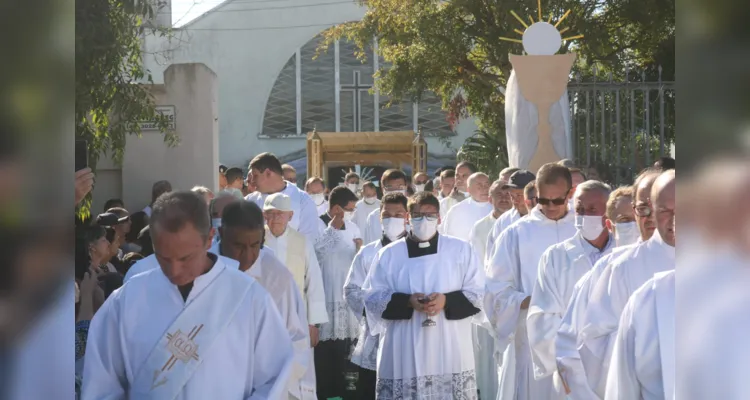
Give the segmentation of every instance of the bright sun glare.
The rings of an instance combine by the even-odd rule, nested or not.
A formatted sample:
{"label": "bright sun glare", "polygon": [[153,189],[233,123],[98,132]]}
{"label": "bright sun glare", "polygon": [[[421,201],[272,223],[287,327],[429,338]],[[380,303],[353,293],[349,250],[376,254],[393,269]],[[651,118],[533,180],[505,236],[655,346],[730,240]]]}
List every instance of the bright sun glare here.
{"label": "bright sun glare", "polygon": [[538,19],[537,23],[529,14],[529,19],[530,25],[525,21],[514,11],[509,12],[524,26],[525,32],[515,28],[514,31],[522,36],[522,40],[503,37],[498,39],[522,44],[526,53],[530,55],[555,55],[561,46],[563,41],[571,41],[577,39],[583,38],[583,35],[578,35],[562,38],[562,34],[566,32],[570,28],[565,28],[558,31],[558,27],[571,11],[569,10],[553,25],[551,24],[553,15],[550,15],[548,21],[543,21],[542,16],[541,0],[538,0]]}

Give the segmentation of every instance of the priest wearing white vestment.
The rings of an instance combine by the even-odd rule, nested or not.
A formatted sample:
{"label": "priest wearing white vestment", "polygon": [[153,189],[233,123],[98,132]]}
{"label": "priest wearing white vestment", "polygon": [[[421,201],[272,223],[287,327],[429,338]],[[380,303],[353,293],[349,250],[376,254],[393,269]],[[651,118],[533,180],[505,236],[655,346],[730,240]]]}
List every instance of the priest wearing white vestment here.
{"label": "priest wearing white vestment", "polygon": [[575,235],[574,214],[568,210],[568,200],[571,195],[571,176],[567,168],[554,164],[544,164],[537,173],[538,207],[532,210],[527,217],[518,221],[505,230],[495,243],[494,254],[487,268],[487,294],[485,298],[485,312],[495,331],[498,351],[505,349],[502,356],[500,376],[499,399],[520,400],[553,399],[560,395],[554,390],[551,377],[535,380],[526,327],[526,318],[533,288],[538,275],[539,260],[548,248]]}
{"label": "priest wearing white vestment", "polygon": [[285,399],[293,365],[292,345],[280,315],[267,291],[254,279],[227,265],[216,255],[208,252],[212,234],[207,205],[202,197],[192,192],[173,192],[162,196],[154,202],[149,224],[159,268],[138,275],[110,296],[94,317],[89,330],[84,368],[82,400],[106,399]]}
{"label": "priest wearing white vestment", "polygon": [[484,293],[484,282],[481,264],[468,243],[452,237],[439,235],[436,230],[440,220],[438,199],[430,193],[422,192],[413,196],[409,202],[411,232],[406,238],[397,240],[379,251],[364,285],[366,316],[373,333],[381,335],[378,362],[376,398],[384,400],[395,399],[451,400],[456,399],[477,399],[477,392],[471,336],[472,317],[480,312]]}
{"label": "priest wearing white vestment", "polygon": [[267,197],[263,209],[267,225],[265,232],[264,248],[271,250],[279,261],[289,269],[305,301],[312,347],[317,345],[319,334],[317,325],[328,322],[328,317],[322,275],[314,247],[314,243],[288,225],[293,215],[290,198],[282,193],[277,193]]}
{"label": "priest wearing white vestment", "polygon": [[349,308],[344,300],[343,290],[346,278],[355,256],[362,244],[361,234],[357,226],[351,220],[358,199],[355,194],[345,187],[340,186],[332,190],[329,199],[329,211],[318,220],[321,233],[315,244],[315,249],[322,271],[329,322],[321,325],[319,342],[315,349],[315,363],[319,398],[326,399],[334,397],[353,398],[356,390],[356,367],[349,360],[351,348],[359,333],[359,324],[356,316]]}
{"label": "priest wearing white vestment", "polygon": [[439,231],[443,234],[452,236],[468,242],[470,241],[471,231],[475,224],[493,211],[493,205],[489,201],[489,192],[490,182],[488,176],[483,173],[479,172],[470,176],[468,180],[468,188],[470,196],[467,200],[463,201],[452,208],[447,214],[442,223]]}
{"label": "priest wearing white vestment", "polygon": [[607,380],[605,400],[675,400],[675,350],[674,346],[675,336],[675,270],[656,274],[630,297],[623,311],[614,344],[611,365]]}
{"label": "priest wearing white vestment", "polygon": [[318,217],[316,206],[311,197],[294,184],[283,179],[281,164],[273,154],[263,153],[254,158],[249,165],[250,173],[253,182],[257,187],[257,191],[246,196],[246,200],[251,201],[262,208],[266,197],[274,193],[283,193],[290,197],[294,214],[289,226],[306,236],[310,240],[315,240],[319,234]]}
{"label": "priest wearing white vestment", "polygon": [[325,196],[325,187],[324,183],[322,179],[318,177],[312,177],[307,180],[305,187],[305,191],[310,197],[313,201],[316,207],[316,213],[318,216],[322,215],[326,213],[328,209],[328,202]]}
{"label": "priest wearing white vestment", "polygon": [[606,375],[610,365],[611,354],[622,310],[632,293],[657,273],[674,269],[675,261],[674,233],[671,218],[674,213],[675,193],[675,177],[674,170],[662,173],[653,184],[648,212],[640,211],[649,215],[653,214],[656,230],[650,239],[638,245],[624,256],[620,257],[608,267],[594,286],[584,318],[584,326],[581,333],[585,345],[602,361],[601,378],[595,390],[600,397],[604,396],[606,385]]}
{"label": "priest wearing white vestment", "polygon": [[362,186],[362,199],[357,202],[355,211],[353,217],[353,222],[363,231],[366,229],[368,216],[374,211],[380,211],[381,200],[377,199],[377,190],[375,186],[372,182],[365,182]]}
{"label": "priest wearing white vestment", "polygon": [[235,260],[239,269],[257,280],[271,295],[281,315],[293,344],[295,355],[295,362],[289,384],[290,399],[315,399],[315,375],[309,370],[313,368],[313,355],[311,350],[307,315],[302,295],[287,267],[278,260],[269,249],[264,248],[264,238],[265,234],[263,212],[254,203],[243,200],[231,203],[225,207],[220,231],[222,239],[213,252]]}
{"label": "priest wearing white vestment", "polygon": [[442,171],[437,179],[438,187],[438,192],[437,198],[441,201],[446,198],[452,193],[455,186],[455,170],[451,169],[447,169]]}
{"label": "priest wearing white vestment", "polygon": [[554,374],[557,370],[555,346],[556,337],[563,316],[577,281],[592,268],[599,259],[609,253],[614,246],[614,241],[610,234],[612,223],[606,214],[607,204],[611,190],[610,186],[598,181],[587,181],[578,186],[574,195],[574,204],[576,204],[576,235],[547,249],[540,260],[537,278],[533,288],[527,319],[527,327],[535,378],[540,379],[552,376],[556,382],[561,377]]}
{"label": "priest wearing white vestment", "polygon": [[[383,195],[390,193],[401,193],[405,195],[407,194],[407,189],[406,176],[402,171],[395,169],[387,169],[381,177],[381,187],[383,191]],[[367,218],[366,227],[359,227],[364,230],[364,244],[370,243],[382,237],[382,229],[379,210],[375,210],[370,212]]]}
{"label": "priest wearing white vestment", "polygon": [[474,173],[478,172],[476,166],[470,162],[464,161],[458,164],[455,170],[455,185],[451,194],[447,197],[440,201],[440,210],[441,218],[444,220],[447,214],[450,209],[464,200],[470,197],[468,189],[468,178]]}
{"label": "priest wearing white vestment", "polygon": [[344,298],[352,311],[360,321],[360,331],[356,346],[351,354],[351,361],[359,367],[356,399],[361,400],[375,399],[376,387],[377,356],[379,336],[371,334],[365,315],[364,294],[362,287],[370,269],[373,260],[380,249],[405,235],[407,212],[407,197],[400,193],[391,193],[384,196],[381,205],[381,220],[383,228],[383,237],[363,247],[354,258],[344,286]]}
{"label": "priest wearing white vestment", "polygon": [[610,197],[608,212],[615,215],[614,235],[617,247],[608,255],[599,260],[590,271],[577,282],[558,334],[556,346],[558,367],[575,399],[597,399],[601,397],[594,392],[600,381],[607,378],[601,374],[603,350],[599,352],[591,350],[598,344],[587,340],[583,333],[587,309],[593,288],[603,274],[609,276],[610,266],[618,257],[627,257],[628,252],[636,247],[638,243],[650,239],[655,229],[650,213],[646,213],[652,184],[659,172],[647,170],[637,176],[631,192],[623,188],[617,189]]}
{"label": "priest wearing white vestment", "polygon": [[534,182],[536,178],[534,174],[526,170],[516,169],[502,187],[503,195],[499,200],[499,204],[500,208],[505,210],[494,223],[490,231],[486,240],[486,247],[488,250],[485,254],[484,260],[485,264],[491,259],[492,255],[491,251],[494,247],[495,242],[502,232],[510,225],[528,214],[533,207],[531,198],[536,195],[530,196],[526,187]]}

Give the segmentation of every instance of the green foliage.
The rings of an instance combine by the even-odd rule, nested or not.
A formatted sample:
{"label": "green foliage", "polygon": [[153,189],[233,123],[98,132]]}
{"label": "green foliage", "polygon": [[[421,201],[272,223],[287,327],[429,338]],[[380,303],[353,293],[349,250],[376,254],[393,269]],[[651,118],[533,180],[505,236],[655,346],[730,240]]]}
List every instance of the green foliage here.
{"label": "green foliage", "polygon": [[[160,6],[151,1],[135,0],[76,0],[75,5],[76,34],[75,39],[75,64],[76,68],[75,97],[76,139],[87,139],[89,148],[89,165],[94,169],[101,156],[109,153],[117,163],[122,163],[127,135],[134,134],[140,136],[139,121],[157,121],[160,131],[165,133],[165,142],[169,145],[177,145],[177,135],[168,131],[168,121],[156,112],[154,101],[147,86],[139,83],[145,81],[152,85],[151,76],[142,64],[142,36],[147,33],[168,34],[168,31],[158,29],[145,22],[153,20]],[[81,206],[80,215],[87,215],[91,196]]]}
{"label": "green foliage", "polygon": [[503,168],[508,165],[508,156],[506,144],[506,140],[504,132],[499,134],[481,130],[477,130],[474,135],[466,139],[465,143],[460,149],[457,155],[458,161],[469,161],[476,165],[478,169],[495,178]]}

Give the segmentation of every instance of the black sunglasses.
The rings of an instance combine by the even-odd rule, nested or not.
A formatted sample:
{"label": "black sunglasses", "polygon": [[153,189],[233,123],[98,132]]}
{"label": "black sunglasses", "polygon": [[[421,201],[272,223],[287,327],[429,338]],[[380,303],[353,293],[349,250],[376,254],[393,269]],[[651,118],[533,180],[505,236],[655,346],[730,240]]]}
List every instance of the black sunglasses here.
{"label": "black sunglasses", "polygon": [[547,206],[551,204],[553,204],[557,206],[559,206],[563,205],[567,203],[567,197],[551,199],[540,197],[537,198],[538,203],[542,205],[543,206]]}

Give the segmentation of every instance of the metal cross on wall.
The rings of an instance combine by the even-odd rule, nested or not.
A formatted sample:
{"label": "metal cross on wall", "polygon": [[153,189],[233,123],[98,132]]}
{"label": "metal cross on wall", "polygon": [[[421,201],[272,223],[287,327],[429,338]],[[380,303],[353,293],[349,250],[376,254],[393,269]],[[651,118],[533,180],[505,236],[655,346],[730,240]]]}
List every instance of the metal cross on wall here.
{"label": "metal cross on wall", "polygon": [[362,102],[361,95],[363,91],[368,92],[372,85],[360,82],[360,72],[355,70],[353,73],[353,84],[349,85],[340,85],[341,91],[351,92],[353,96],[352,104],[353,108],[353,114],[354,122],[353,120],[354,131],[359,132],[361,131],[361,108]]}

